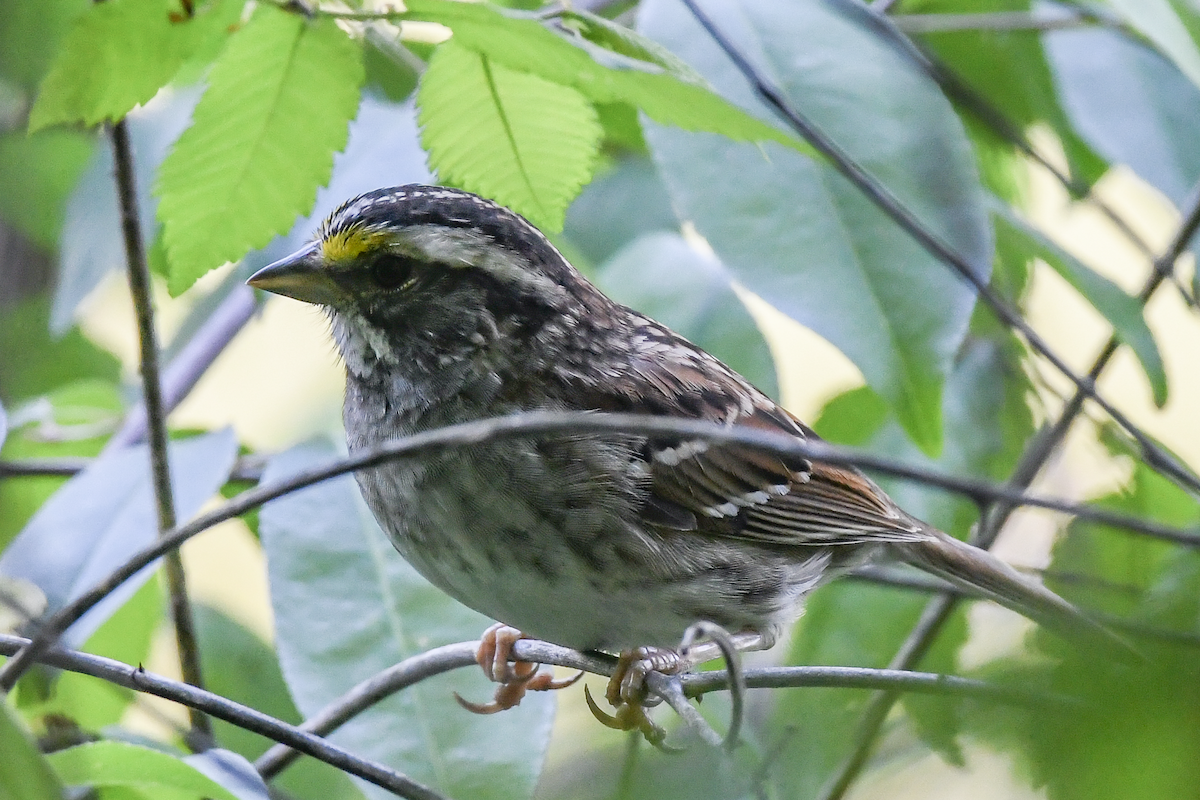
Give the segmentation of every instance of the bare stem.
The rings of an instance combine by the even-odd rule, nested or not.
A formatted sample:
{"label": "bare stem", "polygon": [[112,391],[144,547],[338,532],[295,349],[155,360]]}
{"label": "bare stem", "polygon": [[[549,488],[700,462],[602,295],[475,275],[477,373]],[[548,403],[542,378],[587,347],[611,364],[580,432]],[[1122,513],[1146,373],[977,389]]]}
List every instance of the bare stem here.
{"label": "bare stem", "polygon": [[[140,347],[140,366],[148,433],[152,478],[160,537],[175,527],[176,522],[169,467],[165,409],[162,393],[149,270],[142,242],[134,176],[133,155],[125,121],[121,119],[110,127],[130,288],[136,314]],[[164,568],[171,612],[184,680],[198,688],[203,688],[200,660],[182,562],[178,551],[173,550],[164,557]],[[202,710],[189,709],[192,730],[206,740],[211,740],[211,725]]]}

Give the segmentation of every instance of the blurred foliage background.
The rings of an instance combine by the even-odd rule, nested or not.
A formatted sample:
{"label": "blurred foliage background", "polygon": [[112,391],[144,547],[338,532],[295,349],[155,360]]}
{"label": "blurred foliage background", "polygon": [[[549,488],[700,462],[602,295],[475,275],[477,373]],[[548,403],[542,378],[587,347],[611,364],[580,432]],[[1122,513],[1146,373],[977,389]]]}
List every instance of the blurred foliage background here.
{"label": "blurred foliage background", "polygon": [[[363,190],[411,182],[444,182],[484,194],[523,212],[611,297],[650,314],[725,360],[831,440],[953,474],[1004,482],[1027,460],[1037,433],[1060,419],[1075,388],[977,302],[974,293],[781,123],[679,0],[488,5],[424,0],[393,6],[186,0],[0,0],[0,590],[0,628],[29,631],[29,616],[61,607],[155,537],[136,342],[109,129],[122,119],[133,147],[141,238],[148,254],[169,405],[174,492],[180,521],[239,491],[338,455],[342,374],[320,312],[287,299],[255,297],[242,283],[252,271],[300,245],[333,207]],[[1023,0],[750,0],[701,4],[766,77],[1011,303],[1078,373],[1086,373],[1114,333],[1121,345],[1098,379],[1099,391],[1185,465],[1200,466],[1200,283],[1188,245],[1200,203],[1200,7],[1188,0],[1033,3]],[[873,696],[859,689],[794,689],[753,692],[743,746],[730,758],[696,745],[674,758],[593,723],[578,689],[527,698],[519,709],[489,718],[461,712],[450,691],[481,699],[491,690],[474,670],[431,679],[380,704],[331,735],[334,742],[403,771],[451,797],[933,797],[1157,798],[1200,794],[1200,564],[1195,547],[1023,508],[1004,525],[994,550],[1134,636],[1150,661],[1133,671],[1076,652],[1006,611],[982,603],[958,605],[917,667],[1078,696],[1081,709],[1007,707],[961,699],[904,697],[872,735],[862,721]],[[489,622],[432,589],[391,551],[347,478],[302,491],[207,532],[183,547],[207,688],[292,723],[307,718],[355,684],[408,655],[477,636]],[[265,796],[265,786],[233,782],[214,756],[189,752],[181,709],[78,675],[38,669],[23,677],[0,716],[0,797],[57,798],[63,784],[94,784],[102,797]],[[1102,412],[1089,405],[1035,472],[1035,490],[1143,517],[1200,539],[1198,499],[1155,471]],[[789,640],[749,662],[888,666],[931,595],[890,582],[845,579],[817,591]],[[169,675],[180,669],[159,578],[149,570],[69,628],[63,643]],[[912,483],[880,480],[905,509],[963,538],[980,519],[975,503]],[[324,764],[303,758],[271,786],[303,799],[389,796]],[[271,743],[255,734],[218,722],[216,744],[251,761]],[[720,727],[728,717],[727,697],[710,694],[701,708]],[[1141,303],[1156,266],[1169,276]],[[857,747],[866,757],[862,774],[846,764]],[[1181,258],[1162,259],[1183,232]]]}

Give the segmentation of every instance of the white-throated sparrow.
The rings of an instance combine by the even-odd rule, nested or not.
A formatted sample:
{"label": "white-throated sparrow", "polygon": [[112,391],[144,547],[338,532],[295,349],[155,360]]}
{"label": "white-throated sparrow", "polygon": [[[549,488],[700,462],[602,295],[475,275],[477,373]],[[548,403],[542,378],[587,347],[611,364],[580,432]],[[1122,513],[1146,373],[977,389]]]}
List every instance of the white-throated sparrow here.
{"label": "white-throated sparrow", "polygon": [[[788,461],[747,448],[623,435],[578,434],[489,442],[416,461],[395,461],[356,473],[366,501],[400,553],[432,582],[463,603],[526,634],[582,650],[630,651],[641,646],[670,648],[696,620],[712,621],[730,631],[758,635],[766,647],[797,616],[806,593],[845,569],[874,560],[901,560],[979,592],[1039,621],[1062,622],[1077,614],[1069,604],[984,551],[955,540],[907,514],[858,470],[800,460]],[[609,300],[575,270],[537,229],[506,208],[459,190],[413,185],[378,190],[346,202],[325,221],[312,245],[256,273],[250,285],[326,307],[347,374],[344,420],[351,453],[419,430],[533,409],[618,411],[695,418],[813,438],[811,431],[721,362],[652,320]],[[480,656],[491,677],[517,685],[534,671],[507,667],[512,631],[494,630]]]}

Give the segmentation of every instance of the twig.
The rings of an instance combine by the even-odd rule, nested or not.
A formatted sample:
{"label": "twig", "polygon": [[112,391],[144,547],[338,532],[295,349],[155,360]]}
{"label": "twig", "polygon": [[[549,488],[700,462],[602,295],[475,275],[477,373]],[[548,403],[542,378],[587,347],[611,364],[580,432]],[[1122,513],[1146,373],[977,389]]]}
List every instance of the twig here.
{"label": "twig", "polygon": [[[138,571],[202,531],[288,493],[336,476],[399,458],[416,457],[444,449],[474,445],[487,441],[542,435],[568,433],[621,433],[691,437],[719,444],[740,444],[783,456],[841,465],[854,465],[982,498],[1002,497],[1016,503],[1065,511],[1073,507],[1070,503],[1022,494],[981,481],[954,477],[852,449],[743,426],[726,427],[712,422],[665,417],[603,413],[534,411],[454,425],[402,437],[320,467],[309,469],[274,484],[260,485],[191,520],[133,556],[103,580],[45,620],[27,652],[23,651],[0,668],[0,691],[9,691],[35,657],[83,614]],[[1159,526],[1098,509],[1078,509],[1079,516],[1135,528],[1150,535],[1194,545],[1200,540],[1175,529]]]}
{"label": "twig", "polygon": [[[71,477],[88,468],[96,460],[89,457],[65,457],[31,458],[8,461],[0,460],[0,480],[11,478],[57,477]],[[249,482],[256,482],[261,479],[264,457],[259,455],[249,455],[238,458],[230,474],[230,481]]]}
{"label": "twig", "polygon": [[[41,655],[39,661],[54,667],[98,678],[122,687],[160,697],[203,712],[278,742],[283,742],[306,754],[403,797],[415,800],[445,800],[444,796],[389,767],[357,756],[319,737],[253,709],[191,685],[169,679],[116,660],[65,649],[55,649]],[[0,654],[9,655],[28,649],[29,639],[0,633]]]}
{"label": "twig", "polygon": [[[130,289],[136,314],[140,347],[140,364],[145,412],[148,428],[152,478],[160,537],[176,525],[169,464],[165,406],[163,401],[149,272],[139,223],[132,151],[125,121],[121,119],[110,127]],[[175,550],[164,557],[164,570],[184,681],[203,689],[200,658],[181,557]],[[211,724],[202,712],[193,708],[188,713],[193,730],[206,740],[212,740]]]}
{"label": "twig", "polygon": [[[819,460],[876,471],[965,496],[975,502],[1000,501],[1059,512],[1078,518],[1189,547],[1200,547],[1200,528],[1181,528],[1110,510],[1087,503],[1025,493],[1009,485],[951,475],[851,448],[822,443],[812,443],[820,449]],[[93,458],[64,457],[0,461],[0,479],[48,476],[70,477],[88,467]],[[265,456],[255,454],[239,458],[230,474],[230,481],[254,483],[261,479]],[[648,432],[636,423],[640,416],[612,415],[629,421],[631,432]],[[769,443],[758,441],[749,444],[778,452],[779,440]],[[557,428],[542,426],[535,418],[532,430],[536,432],[556,432]],[[721,428],[715,427],[705,433],[697,433],[691,428],[686,433],[702,438]],[[588,413],[584,418],[589,422],[605,417]]]}
{"label": "twig", "polygon": [[[864,711],[852,749],[821,796],[821,800],[839,800],[855,779],[865,764],[880,726],[895,701],[895,696],[887,693],[874,696]],[[1022,490],[1031,484],[1083,409],[1085,394],[1078,390],[1067,403],[1055,424],[1042,431],[1027,448],[1008,483],[1009,488]],[[904,669],[915,666],[936,637],[956,602],[952,594],[942,594],[926,605],[927,619],[910,633],[900,652],[911,655],[908,659],[893,660],[893,665]],[[1187,246],[1200,224],[1200,184],[1198,184],[1187,214],[1165,252],[1155,263],[1153,271],[1138,297],[1143,306],[1162,283],[1168,271],[1167,265],[1173,265]],[[1010,502],[1001,500],[995,502],[981,520],[971,543],[989,549],[1016,506]],[[1093,381],[1099,378],[1121,343],[1114,334],[1095,360],[1088,374]]]}
{"label": "twig", "polygon": [[1044,11],[1019,11],[1003,12],[897,14],[889,17],[898,28],[908,34],[923,34],[945,32],[978,31],[1045,31],[1104,25],[1112,27],[1123,27],[1117,21],[1098,18],[1077,10],[1057,9]]}
{"label": "twig", "polygon": [[[1035,706],[1046,703],[1069,704],[1075,701],[1063,696],[1023,691],[966,678],[929,673],[849,667],[803,666],[743,670],[747,688],[893,688],[904,691],[964,696],[1016,705]],[[469,641],[439,647],[405,660],[357,685],[299,726],[299,730],[326,737],[343,724],[387,697],[430,677],[461,668],[474,666],[478,642]],[[607,677],[615,670],[617,659],[605,654],[583,653],[539,640],[523,639],[514,644],[513,657],[523,661],[565,667]],[[729,689],[729,671],[712,671],[679,675],[680,686],[687,697],[698,697],[713,691]],[[299,756],[288,744],[273,746],[255,762],[255,767],[264,778],[270,781]]]}
{"label": "twig", "polygon": [[761,74],[697,5],[695,0],[682,0],[686,6],[752,85],[757,94],[856,188],[933,256],[952,269],[973,288],[1001,322],[1021,334],[1028,344],[1077,387],[1081,394],[1097,404],[1138,443],[1146,463],[1196,495],[1200,495],[1200,480],[1158,445],[1096,391],[1093,380],[1079,376],[1005,300],[999,296],[963,257],[920,221],[889,189],[868,173],[835,142],[793,107],[778,89]]}

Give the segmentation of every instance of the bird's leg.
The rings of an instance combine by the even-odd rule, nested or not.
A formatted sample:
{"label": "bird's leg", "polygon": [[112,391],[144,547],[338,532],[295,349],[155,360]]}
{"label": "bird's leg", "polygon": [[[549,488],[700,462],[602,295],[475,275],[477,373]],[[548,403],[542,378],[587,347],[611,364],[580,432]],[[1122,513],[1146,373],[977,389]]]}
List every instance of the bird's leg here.
{"label": "bird's leg", "polygon": [[[677,675],[687,672],[695,666],[723,655],[720,646],[714,642],[690,643],[692,636],[690,630],[679,650],[654,647],[642,647],[622,652],[606,690],[606,700],[615,710],[615,714],[608,714],[600,709],[588,693],[586,698],[593,715],[606,726],[623,730],[640,730],[652,744],[660,745],[666,733],[646,715],[645,709],[660,704],[661,698],[649,696],[645,685],[647,676],[653,671],[668,675]],[[773,636],[748,631],[727,636],[737,652],[770,649],[775,640]]]}
{"label": "bird's leg", "polygon": [[562,689],[572,685],[582,677],[582,671],[569,679],[556,680],[550,671],[541,669],[541,664],[512,660],[512,648],[516,641],[527,637],[515,628],[497,622],[489,627],[482,635],[475,659],[488,679],[499,684],[491,702],[482,704],[466,700],[455,692],[455,698],[466,710],[479,714],[492,714],[517,706],[527,691],[546,691]]}

